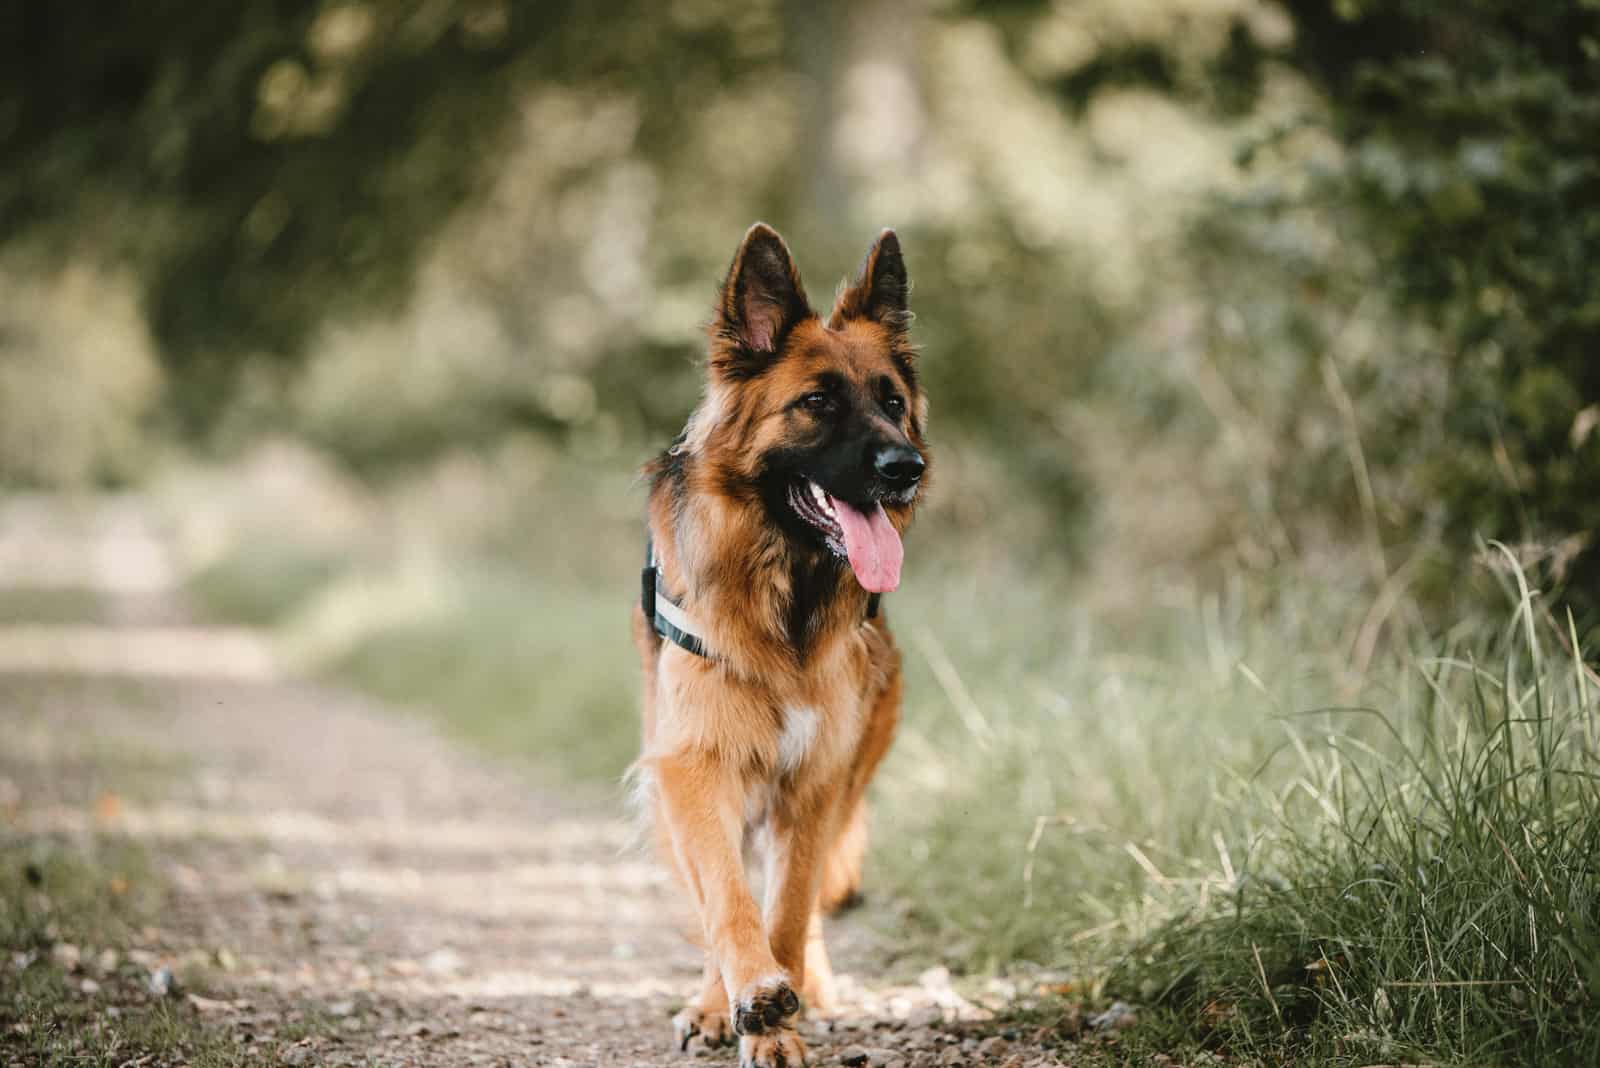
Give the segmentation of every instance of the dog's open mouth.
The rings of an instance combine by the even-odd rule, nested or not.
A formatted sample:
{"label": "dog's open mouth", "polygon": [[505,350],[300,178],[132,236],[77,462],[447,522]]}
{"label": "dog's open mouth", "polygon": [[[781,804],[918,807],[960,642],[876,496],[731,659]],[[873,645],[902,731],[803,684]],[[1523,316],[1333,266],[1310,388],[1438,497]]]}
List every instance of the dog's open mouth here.
{"label": "dog's open mouth", "polygon": [[881,503],[873,502],[864,510],[832,496],[813,481],[803,478],[790,485],[789,502],[794,511],[820,534],[827,547],[838,556],[847,559],[860,585],[871,593],[889,592],[898,587],[903,559],[903,547],[899,534],[890,521]]}

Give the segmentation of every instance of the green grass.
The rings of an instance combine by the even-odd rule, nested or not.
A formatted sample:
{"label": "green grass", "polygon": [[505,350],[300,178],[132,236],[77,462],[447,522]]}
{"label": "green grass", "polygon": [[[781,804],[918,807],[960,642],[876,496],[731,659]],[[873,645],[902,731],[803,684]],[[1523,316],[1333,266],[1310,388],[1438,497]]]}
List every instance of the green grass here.
{"label": "green grass", "polygon": [[477,574],[464,581],[443,607],[421,619],[375,627],[329,665],[334,676],[400,705],[429,711],[452,732],[494,754],[529,760],[570,781],[617,781],[638,748],[637,667],[628,633],[626,591],[609,598],[592,589],[537,582],[521,576]]}
{"label": "green grass", "polygon": [[[912,948],[970,970],[1003,969],[1028,961],[1072,972],[1090,999],[1126,998],[1144,1010],[1123,1051],[1213,1048],[1269,1061],[1356,1064],[1413,1059],[1454,1063],[1600,1063],[1600,793],[1596,790],[1597,688],[1583,667],[1559,654],[1536,601],[1521,598],[1505,618],[1475,620],[1376,667],[1358,686],[1342,668],[1353,605],[1309,604],[1302,594],[1210,603],[1168,614],[1172,640],[1159,657],[1141,660],[1058,638],[1056,662],[1028,651],[1026,636],[952,625],[978,611],[977,603],[936,606],[924,616],[926,655],[914,666],[909,727],[881,781],[876,874],[889,883]],[[930,635],[983,634],[946,651]],[[1024,651],[994,655],[1015,638]]]}
{"label": "green grass", "polygon": [[[900,738],[876,786],[869,918],[890,930],[904,970],[938,960],[967,975],[1045,969],[1073,977],[1075,997],[1099,1006],[1118,998],[1139,1006],[1138,1027],[1099,1038],[1084,1053],[1115,1064],[1153,1054],[1216,1051],[1272,1063],[1600,1064],[1594,985],[1600,980],[1600,807],[1594,768],[1600,686],[1557,645],[1540,601],[1513,590],[1506,610],[1474,613],[1439,635],[1391,622],[1369,663],[1354,653],[1375,618],[1370,599],[1305,578],[1274,589],[1236,582],[1214,595],[1169,596],[1123,635],[1075,603],[1060,571],[1016,575],[942,561],[937,545],[913,559],[905,588],[886,603],[907,667],[907,700]],[[525,759],[572,779],[613,780],[636,746],[634,658],[626,629],[627,575],[602,585],[552,578],[466,556],[419,612],[377,618],[323,665],[337,677],[428,713],[493,754]],[[286,619],[314,618],[320,595],[308,593]]]}
{"label": "green grass", "polygon": [[[0,1065],[58,1066],[188,1065],[197,1068],[231,1068],[280,1063],[279,1052],[298,1035],[289,1027],[247,1048],[232,1031],[204,1020],[181,995],[187,990],[222,997],[194,966],[181,965],[179,996],[159,996],[149,989],[149,966],[135,961],[134,949],[152,950],[145,928],[164,924],[169,891],[154,858],[137,842],[124,836],[25,834],[7,830],[5,809],[0,808]],[[0,783],[20,785],[21,807],[58,797],[139,796],[169,782],[186,761],[119,740],[61,735],[61,744],[0,751]],[[0,687],[0,704],[7,707],[11,740],[30,735],[71,704],[71,693]],[[168,842],[163,848],[167,860],[182,859],[183,844]],[[134,703],[145,696],[132,686],[123,699]],[[50,682],[52,690],[72,686],[66,679]],[[304,1026],[326,1029],[327,1023],[311,1018]],[[49,698],[35,708],[29,695]],[[91,699],[105,700],[101,689]]]}
{"label": "green grass", "polygon": [[263,539],[243,551],[234,552],[200,570],[189,579],[189,592],[216,617],[240,624],[271,625],[282,622],[309,597],[327,585],[340,570],[340,561],[335,555],[306,548],[291,540]]}
{"label": "green grass", "polygon": [[122,838],[100,838],[79,847],[57,839],[0,836],[0,943],[13,950],[47,949],[56,942],[107,946],[125,936],[130,927],[156,914],[161,894],[144,852]]}
{"label": "green grass", "polygon": [[536,577],[504,565],[467,562],[426,580],[429,591],[398,611],[386,607],[385,584],[404,586],[404,579],[363,571],[356,561],[306,552],[282,540],[267,554],[250,545],[217,561],[191,581],[190,591],[209,614],[218,619],[279,624],[288,644],[320,631],[328,618],[339,618],[340,640],[316,644],[312,667],[322,674],[433,718],[451,733],[495,755],[534,764],[567,782],[617,781],[637,748],[637,670],[629,637],[627,607],[634,588]]}
{"label": "green grass", "polygon": [[[128,1063],[187,1064],[202,1068],[230,1068],[261,1062],[242,1051],[229,1035],[206,1029],[182,1000],[154,996],[147,990],[145,970],[129,962],[123,952],[138,927],[158,919],[165,891],[143,850],[125,839],[108,837],[77,841],[40,837],[0,837],[0,1008],[0,1062],[45,1066],[116,1066]],[[117,955],[110,961],[96,963],[106,949]]]}
{"label": "green grass", "polygon": [[0,624],[59,624],[98,622],[102,606],[100,597],[95,591],[74,587],[12,587],[0,591]]}

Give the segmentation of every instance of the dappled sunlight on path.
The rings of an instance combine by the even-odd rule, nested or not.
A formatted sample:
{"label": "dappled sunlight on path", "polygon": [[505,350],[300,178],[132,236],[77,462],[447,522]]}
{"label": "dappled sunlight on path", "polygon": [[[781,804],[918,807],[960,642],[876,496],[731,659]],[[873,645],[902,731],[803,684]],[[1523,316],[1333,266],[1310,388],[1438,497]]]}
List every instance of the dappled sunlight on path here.
{"label": "dappled sunlight on path", "polygon": [[[206,992],[195,1004],[246,1042],[261,1042],[286,1020],[323,1021],[295,1047],[311,1051],[301,1063],[667,1065],[690,1060],[668,1048],[668,1016],[697,985],[698,953],[680,936],[690,918],[660,868],[629,846],[633,836],[611,794],[538,787],[528,774],[464,752],[422,723],[351,693],[283,678],[265,636],[244,629],[191,626],[173,590],[177,575],[152,524],[127,501],[70,509],[53,525],[45,502],[0,507],[0,590],[67,581],[94,595],[92,618],[0,623],[0,706],[16,744],[0,754],[0,779],[21,802],[0,815],[16,833],[73,838],[118,834],[146,843],[171,890],[145,952],[191,969],[186,982]],[[969,1008],[944,987],[869,988],[844,975],[845,1018],[807,1024],[819,1063],[834,1048],[921,1014],[917,1028]],[[846,924],[840,950],[844,967],[860,966],[871,940]],[[947,1036],[913,1030],[921,1048],[934,1051]]]}

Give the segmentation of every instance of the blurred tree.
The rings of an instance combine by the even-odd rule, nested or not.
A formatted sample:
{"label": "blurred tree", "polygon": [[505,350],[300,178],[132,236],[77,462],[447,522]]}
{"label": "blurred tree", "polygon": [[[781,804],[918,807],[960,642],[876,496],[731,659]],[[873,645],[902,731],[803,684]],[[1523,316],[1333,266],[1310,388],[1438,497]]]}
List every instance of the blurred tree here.
{"label": "blurred tree", "polygon": [[[1445,388],[1409,390],[1412,404],[1439,405],[1437,412],[1407,406],[1394,394],[1373,393],[1368,458],[1405,474],[1412,495],[1383,503],[1402,534],[1436,517],[1459,547],[1479,536],[1536,542],[1527,555],[1591,609],[1600,603],[1600,288],[1592,269],[1600,253],[1600,3],[1589,0],[1530,3],[1516,0],[1283,0],[1277,4],[1240,3],[1223,40],[1176,31],[1172,19],[1120,25],[1074,62],[1036,74],[1074,115],[1101,90],[1132,84],[1169,92],[1217,115],[1245,115],[1261,100],[1265,71],[1288,70],[1311,85],[1322,99],[1278,131],[1280,137],[1315,128],[1344,148],[1340,161],[1308,156],[1292,190],[1224,202],[1201,231],[1214,247],[1223,229],[1238,234],[1296,202],[1355,232],[1374,269],[1365,276],[1389,305],[1430,326],[1432,336],[1422,345],[1396,344],[1391,359],[1426,362],[1419,375],[1441,374]],[[1006,27],[1013,52],[1025,59],[1039,26],[1060,17],[1056,4],[973,4]],[[1247,275],[1284,254],[1258,232],[1234,264]],[[1327,330],[1301,332],[1297,350],[1313,368],[1333,341]],[[1260,32],[1268,9],[1287,15],[1293,29],[1281,38]],[[1393,368],[1368,383],[1396,384]],[[1303,263],[1286,276],[1307,280]]]}
{"label": "blurred tree", "polygon": [[1600,288],[1592,269],[1600,254],[1600,5],[1589,0],[1533,4],[1502,0],[1467,0],[1455,3],[1289,0],[1298,31],[1287,59],[1318,84],[1330,101],[1329,127],[1349,150],[1348,165],[1325,181],[1353,205],[1390,283],[1393,299],[1432,323],[1450,379],[1446,446],[1421,459],[1427,466],[1427,483],[1446,505],[1450,529],[1462,540],[1476,533],[1508,539],[1524,534],[1548,539],[1547,570],[1592,609],[1600,606],[1600,432]]}
{"label": "blurred tree", "polygon": [[224,6],[176,2],[89,5],[5,0],[0,18],[0,243],[22,239],[56,257],[87,251],[131,264],[144,281],[146,310],[187,424],[205,426],[248,356],[288,361],[324,318],[403,297],[420,255],[456,207],[484,185],[527,85],[563,79],[597,85],[627,81],[658,107],[642,121],[641,139],[669,140],[672,111],[684,103],[675,88],[703,82],[735,60],[722,22],[651,17],[656,6],[628,0],[515,4],[500,0],[365,2],[358,0],[256,0]]}

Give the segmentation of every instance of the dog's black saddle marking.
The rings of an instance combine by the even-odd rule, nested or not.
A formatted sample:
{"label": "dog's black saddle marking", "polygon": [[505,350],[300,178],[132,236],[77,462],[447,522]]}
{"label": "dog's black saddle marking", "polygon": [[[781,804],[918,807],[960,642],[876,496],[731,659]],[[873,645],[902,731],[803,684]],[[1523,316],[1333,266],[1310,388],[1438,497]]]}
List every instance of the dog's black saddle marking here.
{"label": "dog's black saddle marking", "polygon": [[[654,552],[652,539],[647,535],[646,546],[646,561],[641,573],[641,608],[646,619],[656,634],[697,656],[710,659],[703,641],[680,603],[664,591],[659,580],[659,568]],[[875,619],[879,612],[881,594],[874,593],[869,596],[864,619]]]}

